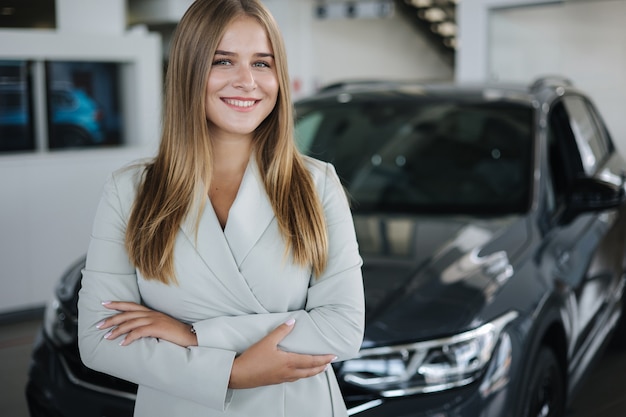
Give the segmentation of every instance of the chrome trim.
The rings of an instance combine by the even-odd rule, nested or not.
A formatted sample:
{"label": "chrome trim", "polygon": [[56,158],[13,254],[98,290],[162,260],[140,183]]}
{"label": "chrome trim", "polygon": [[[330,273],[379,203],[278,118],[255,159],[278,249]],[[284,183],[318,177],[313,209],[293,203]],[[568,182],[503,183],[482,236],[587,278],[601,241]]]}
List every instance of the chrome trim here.
{"label": "chrome trim", "polygon": [[374,408],[383,404],[383,400],[377,399],[360,405],[347,410],[348,412],[348,416],[351,416],[358,413]]}
{"label": "chrome trim", "polygon": [[133,401],[136,401],[136,394],[134,394],[122,391],[104,387],[80,380],[79,378],[74,375],[66,361],[60,354],[58,357],[63,368],[69,380],[75,385],[97,392],[104,394],[126,399]]}
{"label": "chrome trim", "polygon": [[413,395],[418,394],[424,394],[438,392],[467,385],[476,380],[476,377],[470,377],[465,379],[454,382],[427,386],[423,386],[400,389],[390,390],[385,390],[378,393],[383,397],[390,398]]}

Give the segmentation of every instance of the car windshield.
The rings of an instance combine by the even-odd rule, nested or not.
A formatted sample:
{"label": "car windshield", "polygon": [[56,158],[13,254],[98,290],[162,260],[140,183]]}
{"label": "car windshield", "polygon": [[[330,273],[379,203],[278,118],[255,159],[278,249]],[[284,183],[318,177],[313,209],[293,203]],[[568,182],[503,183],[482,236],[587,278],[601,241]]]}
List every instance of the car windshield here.
{"label": "car windshield", "polygon": [[533,119],[531,106],[521,104],[485,102],[430,102],[405,100],[360,102],[351,100],[346,102],[302,102],[296,106],[296,140],[301,151],[313,157],[333,163],[351,199],[354,211],[484,214],[507,214],[527,211],[530,192]]}

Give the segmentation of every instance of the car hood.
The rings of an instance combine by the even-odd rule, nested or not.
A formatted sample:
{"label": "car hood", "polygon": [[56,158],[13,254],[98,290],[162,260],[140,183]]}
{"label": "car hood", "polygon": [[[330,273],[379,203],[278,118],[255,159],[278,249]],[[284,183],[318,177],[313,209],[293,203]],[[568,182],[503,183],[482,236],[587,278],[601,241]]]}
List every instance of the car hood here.
{"label": "car hood", "polygon": [[525,216],[514,216],[486,219],[463,217],[391,217],[354,214],[354,221],[363,262],[363,273],[366,303],[366,331],[363,347],[367,347],[409,342],[448,336],[481,325],[479,314],[504,284],[513,276],[515,257],[527,240],[528,231]]}

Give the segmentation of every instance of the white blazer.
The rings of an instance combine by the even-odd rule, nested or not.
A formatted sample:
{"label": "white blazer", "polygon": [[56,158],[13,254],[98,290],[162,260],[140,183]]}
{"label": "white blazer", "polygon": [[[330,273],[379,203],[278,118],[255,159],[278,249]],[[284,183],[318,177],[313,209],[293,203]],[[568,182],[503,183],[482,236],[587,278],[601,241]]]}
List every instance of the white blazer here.
{"label": "white blazer", "polygon": [[[285,254],[285,246],[256,164],[251,157],[236,198],[230,210],[226,227],[223,231],[208,199],[200,216],[197,236],[195,232],[196,216],[200,201],[196,201],[180,228],[175,244],[174,257],[178,285],[167,285],[143,278],[130,262],[124,247],[125,230],[144,165],[127,168],[114,172],[107,182],[96,214],[79,296],[79,347],[82,360],[88,367],[139,384],[134,416],[230,417],[345,417],[347,413],[332,368],[316,376],[289,383],[242,390],[227,389],[233,359],[289,318],[296,319],[294,330],[280,344],[285,351],[312,354],[336,354],[341,361],[352,357],[359,351],[364,329],[364,300],[360,259],[351,215],[345,194],[333,166],[307,157],[306,161],[323,205],[329,236],[329,262],[322,276],[312,277],[311,270],[293,264]],[[101,303],[108,300],[141,303],[195,326],[199,346],[186,348],[156,338],[144,338],[122,347],[115,341],[104,339],[105,330],[96,329],[96,324],[112,314]]]}

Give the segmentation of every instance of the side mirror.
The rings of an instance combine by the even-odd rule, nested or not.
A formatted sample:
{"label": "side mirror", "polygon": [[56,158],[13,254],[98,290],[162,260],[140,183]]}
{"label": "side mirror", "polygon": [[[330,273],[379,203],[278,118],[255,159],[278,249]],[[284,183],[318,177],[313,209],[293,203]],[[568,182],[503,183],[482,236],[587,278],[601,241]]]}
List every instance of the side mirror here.
{"label": "side mirror", "polygon": [[568,211],[571,216],[586,212],[599,211],[616,208],[626,201],[624,189],[624,182],[622,179],[622,184],[618,185],[594,178],[585,177],[577,179],[574,183],[570,194]]}

